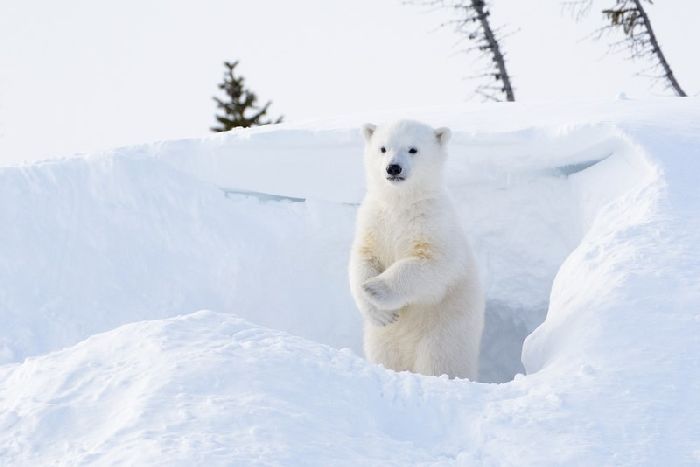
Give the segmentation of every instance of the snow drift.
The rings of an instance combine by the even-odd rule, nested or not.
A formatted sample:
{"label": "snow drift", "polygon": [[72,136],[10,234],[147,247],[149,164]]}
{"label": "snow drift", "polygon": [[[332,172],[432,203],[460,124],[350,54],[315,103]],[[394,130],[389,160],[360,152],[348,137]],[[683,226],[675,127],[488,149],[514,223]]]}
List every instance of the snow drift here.
{"label": "snow drift", "polygon": [[13,464],[73,463],[374,464],[452,463],[497,465],[690,463],[700,461],[700,421],[693,410],[700,406],[700,193],[694,180],[700,166],[700,112],[694,99],[555,107],[488,106],[469,113],[438,111],[413,116],[454,128],[447,178],[476,252],[487,293],[487,322],[480,380],[507,384],[482,384],[390,372],[362,361],[360,319],[347,290],[346,264],[356,206],[363,192],[359,118],[262,128],[191,140],[155,143],[87,157],[0,169],[0,356],[0,460]]}

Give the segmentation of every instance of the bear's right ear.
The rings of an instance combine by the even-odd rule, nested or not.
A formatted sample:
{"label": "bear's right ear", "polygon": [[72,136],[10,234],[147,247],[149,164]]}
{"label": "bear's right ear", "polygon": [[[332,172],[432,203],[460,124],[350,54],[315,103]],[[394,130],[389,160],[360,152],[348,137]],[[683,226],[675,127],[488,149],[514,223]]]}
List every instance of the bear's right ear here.
{"label": "bear's right ear", "polygon": [[365,141],[369,142],[376,129],[376,125],[369,123],[367,123],[363,125],[362,130],[365,140]]}
{"label": "bear's right ear", "polygon": [[439,143],[444,146],[447,143],[451,136],[451,131],[446,127],[442,127],[435,129],[435,134],[437,138]]}

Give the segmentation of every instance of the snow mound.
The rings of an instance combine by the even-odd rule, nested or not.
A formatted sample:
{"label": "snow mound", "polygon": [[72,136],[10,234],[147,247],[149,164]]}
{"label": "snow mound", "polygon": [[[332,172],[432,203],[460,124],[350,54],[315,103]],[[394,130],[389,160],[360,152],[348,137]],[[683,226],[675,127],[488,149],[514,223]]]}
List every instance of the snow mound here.
{"label": "snow mound", "polygon": [[[362,194],[361,143],[355,120],[290,125],[120,149],[101,155],[0,170],[0,226],[0,279],[0,410],[0,461],[11,464],[84,463],[243,464],[270,463],[410,465],[423,463],[508,465],[587,464],[680,464],[700,461],[699,422],[692,408],[700,406],[700,193],[695,180],[700,164],[700,116],[696,99],[569,106],[493,106],[474,113],[437,112],[429,115],[433,123],[454,128],[447,178],[476,252],[487,293],[487,322],[480,380],[507,384],[482,384],[390,372],[361,360],[361,323],[348,292],[346,266],[356,207]],[[180,316],[198,309],[216,310]]]}
{"label": "snow mound", "polygon": [[[465,382],[458,386],[444,379],[427,379],[408,374],[392,374],[370,365],[348,351],[339,351],[280,332],[258,327],[230,315],[200,312],[172,319],[129,324],[105,334],[97,335],[69,349],[29,360],[17,367],[0,369],[0,375],[6,383],[0,393],[3,408],[2,433],[14,435],[0,437],[0,457],[10,463],[44,465],[61,458],[75,464],[180,465],[246,465],[258,458],[268,464],[293,465],[305,459],[316,465],[332,465],[339,459],[354,459],[361,451],[366,462],[396,465],[432,460],[437,452],[455,450],[456,433],[449,433],[468,413],[453,418],[453,423],[444,424],[451,405],[480,395],[481,391]],[[316,389],[312,395],[308,392],[311,383]],[[438,439],[442,447],[431,446]],[[61,367],[60,378],[53,372]]]}

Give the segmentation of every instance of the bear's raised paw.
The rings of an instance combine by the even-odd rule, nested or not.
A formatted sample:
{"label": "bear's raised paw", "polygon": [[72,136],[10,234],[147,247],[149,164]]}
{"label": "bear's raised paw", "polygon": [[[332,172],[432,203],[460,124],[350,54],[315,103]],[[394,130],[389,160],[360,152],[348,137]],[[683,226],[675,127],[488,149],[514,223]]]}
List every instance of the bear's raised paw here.
{"label": "bear's raised paw", "polygon": [[381,310],[395,310],[401,307],[399,303],[398,305],[395,295],[384,279],[377,277],[364,281],[362,288],[368,301],[377,308]]}
{"label": "bear's raised paw", "polygon": [[393,323],[397,321],[399,317],[398,311],[392,310],[381,310],[374,308],[366,314],[372,324],[379,327],[383,327]]}

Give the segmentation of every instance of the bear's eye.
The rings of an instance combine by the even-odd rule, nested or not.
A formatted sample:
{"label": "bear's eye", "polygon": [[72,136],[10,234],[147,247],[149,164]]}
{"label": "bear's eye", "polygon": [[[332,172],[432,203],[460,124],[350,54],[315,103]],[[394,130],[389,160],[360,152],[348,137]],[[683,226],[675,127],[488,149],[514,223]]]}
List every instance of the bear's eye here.
{"label": "bear's eye", "polygon": [[413,147],[411,147],[408,152],[411,154],[416,154],[418,152],[417,148]]}
{"label": "bear's eye", "polygon": [[386,153],[386,149],[383,145],[380,149],[381,154],[382,153]]}

